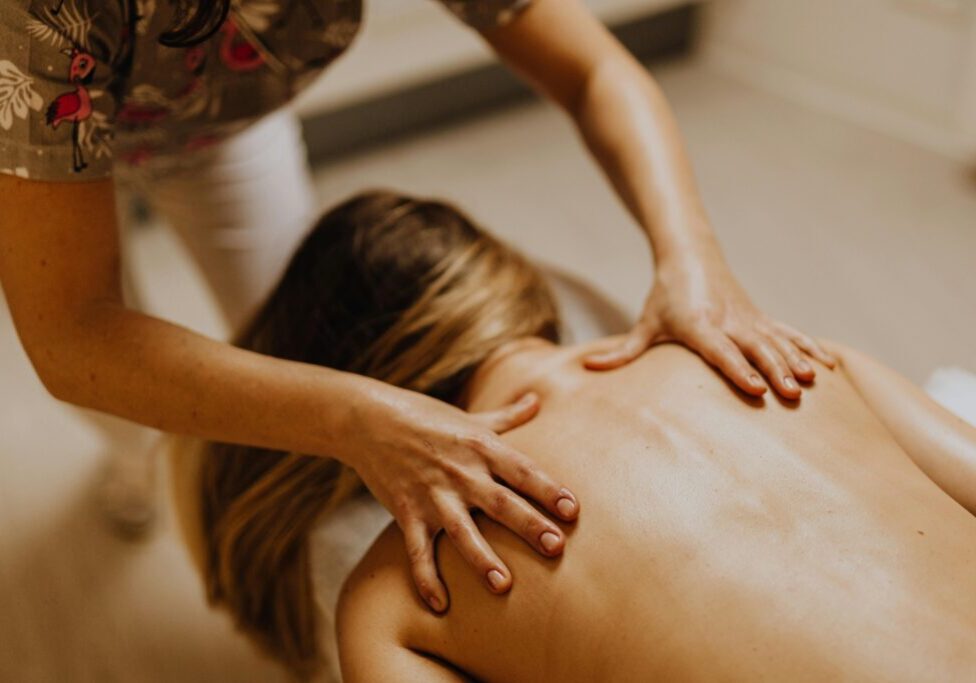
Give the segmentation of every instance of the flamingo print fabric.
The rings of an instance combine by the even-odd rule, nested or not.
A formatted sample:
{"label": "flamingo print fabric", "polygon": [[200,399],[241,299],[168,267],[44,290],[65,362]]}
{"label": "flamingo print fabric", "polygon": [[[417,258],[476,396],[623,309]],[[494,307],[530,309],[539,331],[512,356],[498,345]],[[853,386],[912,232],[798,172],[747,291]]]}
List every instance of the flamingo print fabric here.
{"label": "flamingo print fabric", "polygon": [[[291,100],[351,44],[362,21],[362,0],[235,0],[228,20],[212,38],[193,48],[166,48],[157,41],[174,16],[170,0],[1,0],[0,5],[0,172],[47,181],[93,180],[108,177],[121,167],[144,167],[161,174],[187,160],[191,154],[236,133]],[[531,0],[440,0],[450,12],[475,29],[485,29],[508,21]]]}

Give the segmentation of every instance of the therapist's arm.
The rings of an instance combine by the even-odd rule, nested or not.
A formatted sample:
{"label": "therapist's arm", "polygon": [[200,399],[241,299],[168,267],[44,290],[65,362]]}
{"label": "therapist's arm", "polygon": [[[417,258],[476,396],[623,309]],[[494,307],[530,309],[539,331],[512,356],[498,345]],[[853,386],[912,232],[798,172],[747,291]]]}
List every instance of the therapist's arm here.
{"label": "therapist's arm", "polygon": [[609,369],[631,361],[657,341],[678,340],[699,353],[747,393],[760,396],[766,389],[755,368],[762,372],[771,386],[784,397],[797,398],[801,391],[795,380],[812,381],[815,369],[803,358],[806,353],[831,366],[833,360],[811,337],[769,319],[755,307],[728,268],[701,203],[694,175],[676,122],[667,101],[650,75],[578,0],[536,0],[507,25],[484,32],[485,38],[505,62],[570,115],[584,140],[627,208],[647,233],[655,260],[655,281],[639,322],[617,347],[585,360],[593,369]]}
{"label": "therapist's arm", "polygon": [[[448,597],[434,564],[433,537],[443,528],[489,589],[501,594],[511,587],[511,573],[486,542],[471,517],[470,508],[495,509],[505,524],[543,555],[561,554],[565,537],[558,527],[523,498],[531,498],[559,519],[575,519],[578,509],[575,499],[524,455],[504,443],[497,434],[533,418],[539,402],[531,397],[497,411],[475,415],[429,397],[355,374],[260,355],[209,339],[177,325],[125,308],[122,300],[113,184],[110,180],[87,183],[42,183],[0,175],[0,279],[19,337],[42,382],[56,398],[168,431],[207,439],[335,458],[354,468],[375,496],[392,512],[403,532],[418,592],[436,611],[447,609]],[[559,541],[547,550],[541,543],[542,533],[553,532]],[[557,503],[569,497],[572,513],[561,515]],[[499,571],[501,580],[491,584],[488,575]]]}

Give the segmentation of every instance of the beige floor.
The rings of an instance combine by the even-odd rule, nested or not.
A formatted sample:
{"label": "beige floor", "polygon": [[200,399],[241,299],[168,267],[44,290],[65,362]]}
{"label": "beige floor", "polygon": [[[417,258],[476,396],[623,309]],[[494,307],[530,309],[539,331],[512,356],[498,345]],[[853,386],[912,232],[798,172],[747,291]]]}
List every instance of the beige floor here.
{"label": "beige floor", "polygon": [[[834,337],[867,349],[919,381],[935,366],[955,364],[976,370],[976,187],[967,171],[930,154],[746,88],[687,64],[663,68],[661,75],[688,136],[709,211],[734,267],[757,301],[770,312],[818,334]],[[5,309],[0,309],[0,681],[280,681],[270,666],[256,661],[222,618],[205,611],[201,591],[167,521],[151,543],[133,547],[110,538],[101,527],[90,503],[101,444],[98,431],[44,394],[21,351]],[[649,281],[648,254],[641,238],[574,141],[570,128],[555,112],[533,104],[352,159],[319,172],[318,181],[326,205],[363,187],[380,185],[453,198],[487,224],[534,255],[586,275],[635,312]],[[205,331],[217,331],[205,298],[166,231],[149,230],[137,236],[136,259],[141,278],[152,286],[152,306]]]}

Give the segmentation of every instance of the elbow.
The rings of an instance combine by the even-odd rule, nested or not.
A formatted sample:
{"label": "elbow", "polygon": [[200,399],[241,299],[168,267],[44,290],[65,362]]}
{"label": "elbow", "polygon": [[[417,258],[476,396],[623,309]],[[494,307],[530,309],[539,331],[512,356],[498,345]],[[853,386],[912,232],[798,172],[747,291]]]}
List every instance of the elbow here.
{"label": "elbow", "polygon": [[24,339],[24,348],[39,380],[49,394],[57,400],[85,407],[82,393],[78,389],[77,367],[69,359],[65,352],[63,343],[40,340],[30,340]]}
{"label": "elbow", "polygon": [[57,361],[57,355],[47,346],[40,348],[28,349],[28,353],[37,376],[44,387],[51,396],[60,401],[75,404],[80,404],[77,393],[74,389],[75,383],[70,380],[66,368]]}
{"label": "elbow", "polygon": [[109,347],[117,337],[111,330],[103,327],[100,320],[89,315],[54,315],[49,312],[43,319],[30,320],[31,324],[21,323],[18,328],[23,346],[38,378],[49,394],[58,400],[86,408],[97,408],[94,404],[98,396],[97,375],[93,368],[113,357],[114,351]]}

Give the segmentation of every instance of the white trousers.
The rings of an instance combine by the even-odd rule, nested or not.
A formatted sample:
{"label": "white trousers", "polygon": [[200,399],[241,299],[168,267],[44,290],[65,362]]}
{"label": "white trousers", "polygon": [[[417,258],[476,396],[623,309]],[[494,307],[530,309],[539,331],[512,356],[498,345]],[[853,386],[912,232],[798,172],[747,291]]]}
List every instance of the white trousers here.
{"label": "white trousers", "polygon": [[[229,139],[192,155],[174,171],[162,173],[151,165],[139,169],[119,168],[115,174],[124,253],[132,226],[132,198],[134,194],[147,203],[155,215],[177,232],[208,283],[232,333],[242,325],[270,292],[314,219],[315,201],[300,125],[292,112],[284,109],[265,118]],[[156,494],[155,475],[159,458],[153,456],[153,430],[103,414],[85,410],[86,415],[101,434],[108,459],[108,476],[103,486],[102,502],[111,518],[124,527],[136,528],[152,516]],[[139,309],[144,301],[132,272],[123,267],[124,289],[128,306]],[[123,263],[130,261],[123,252]]]}
{"label": "white trousers", "polygon": [[[310,227],[316,205],[300,125],[292,112],[286,109],[273,113],[228,140],[194,154],[179,169],[162,174],[150,166],[144,169],[121,169],[116,175],[121,197],[133,193],[145,200],[154,213],[177,232],[209,284],[231,330],[236,330],[258,306],[278,280],[291,255]],[[123,231],[130,229],[123,215]]]}

